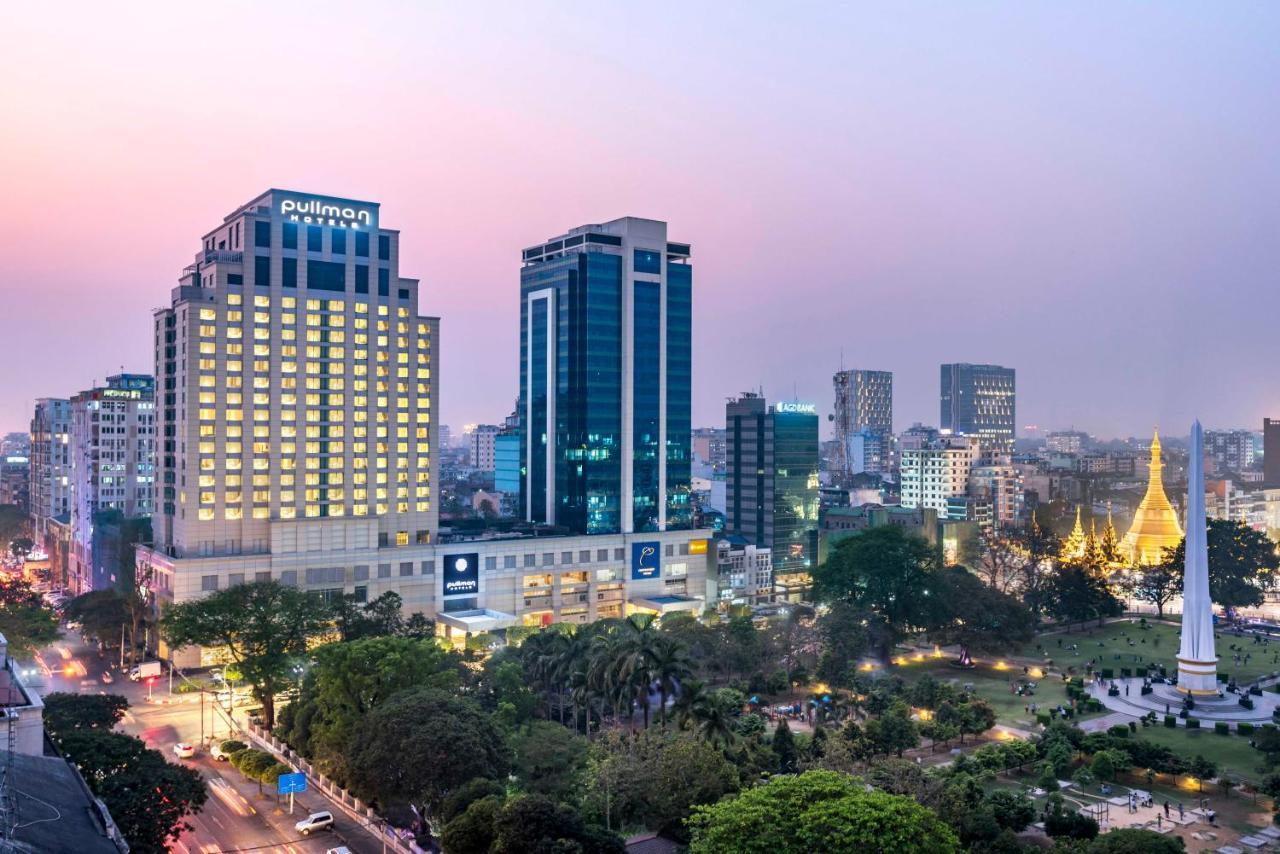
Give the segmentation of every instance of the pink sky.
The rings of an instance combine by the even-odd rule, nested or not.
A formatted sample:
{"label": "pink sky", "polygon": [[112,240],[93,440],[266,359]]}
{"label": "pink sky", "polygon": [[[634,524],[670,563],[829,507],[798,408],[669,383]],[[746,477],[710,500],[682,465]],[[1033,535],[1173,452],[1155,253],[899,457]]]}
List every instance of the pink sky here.
{"label": "pink sky", "polygon": [[329,3],[83,4],[57,7],[24,4],[8,9],[0,33],[0,293],[5,321],[0,377],[0,430],[24,429],[35,397],[68,395],[120,368],[151,371],[150,310],[162,304],[205,229],[271,185],[382,202],[383,224],[402,230],[402,274],[422,278],[423,306],[443,318],[442,411],[446,424],[501,420],[517,392],[518,250],[570,227],[629,214],[668,220],[673,238],[693,243],[695,270],[694,423],[722,423],[724,397],[762,384],[767,394],[831,403],[830,373],[840,364],[895,371],[897,427],[937,420],[938,363],[989,360],[1019,369],[1019,423],[1088,428],[1103,435],[1145,433],[1156,421],[1179,434],[1196,414],[1209,426],[1259,425],[1263,415],[1280,416],[1276,385],[1280,203],[1278,7],[1157,6],[1076,10],[1024,4],[758,7],[735,4],[505,4]]}

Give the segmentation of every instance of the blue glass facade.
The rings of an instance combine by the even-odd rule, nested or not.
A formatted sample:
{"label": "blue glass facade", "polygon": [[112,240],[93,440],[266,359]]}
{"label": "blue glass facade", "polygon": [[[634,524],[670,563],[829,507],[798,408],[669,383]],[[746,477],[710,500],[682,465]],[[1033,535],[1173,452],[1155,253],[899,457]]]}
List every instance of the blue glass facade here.
{"label": "blue glass facade", "polygon": [[[655,531],[689,526],[691,266],[669,261],[659,249],[629,247],[618,234],[572,234],[524,253],[521,280],[520,397],[517,408],[524,470],[519,515],[536,522],[552,522],[581,534]],[[662,339],[667,340],[665,390]],[[648,229],[662,224],[628,220]],[[679,244],[684,260],[689,248]]]}

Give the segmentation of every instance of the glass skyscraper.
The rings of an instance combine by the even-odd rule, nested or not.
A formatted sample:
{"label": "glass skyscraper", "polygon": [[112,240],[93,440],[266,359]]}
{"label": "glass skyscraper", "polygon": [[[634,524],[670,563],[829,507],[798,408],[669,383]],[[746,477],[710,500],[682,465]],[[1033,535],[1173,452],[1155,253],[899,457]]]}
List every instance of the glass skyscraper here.
{"label": "glass skyscraper", "polygon": [[522,464],[521,515],[528,521],[558,525],[583,534],[659,531],[690,527],[691,361],[691,268],[689,244],[668,242],[664,222],[628,217],[602,224],[582,226],[522,252],[519,420]]}
{"label": "glass skyscraper", "polygon": [[959,434],[976,435],[982,439],[984,453],[1012,451],[1015,435],[1016,413],[1016,395],[1015,370],[995,365],[954,363],[941,365],[940,416],[940,428]]}
{"label": "glass skyscraper", "polygon": [[726,405],[726,532],[742,535],[755,545],[770,548],[778,593],[788,602],[802,596],[810,585],[810,572],[816,561],[819,500],[819,422],[815,405],[783,402],[770,407],[762,396],[747,393]]}

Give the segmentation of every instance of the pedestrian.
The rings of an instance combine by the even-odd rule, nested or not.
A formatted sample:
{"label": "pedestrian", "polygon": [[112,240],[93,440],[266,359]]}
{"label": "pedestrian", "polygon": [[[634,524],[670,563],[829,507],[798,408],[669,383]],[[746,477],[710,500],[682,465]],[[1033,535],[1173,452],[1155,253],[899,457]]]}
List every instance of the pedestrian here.
{"label": "pedestrian", "polygon": [[1170,813],[1170,803],[1166,800],[1163,804],[1165,817],[1168,817]]}
{"label": "pedestrian", "polygon": [[1180,820],[1181,821],[1185,819],[1185,813],[1183,804],[1180,802],[1178,805]]}

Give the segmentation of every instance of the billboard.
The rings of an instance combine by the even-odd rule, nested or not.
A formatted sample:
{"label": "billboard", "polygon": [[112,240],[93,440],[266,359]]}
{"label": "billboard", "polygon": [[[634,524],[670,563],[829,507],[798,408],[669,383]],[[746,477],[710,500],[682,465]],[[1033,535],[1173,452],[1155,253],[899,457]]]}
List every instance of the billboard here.
{"label": "billboard", "polygon": [[443,560],[443,596],[478,595],[478,568],[479,564],[478,553],[466,553],[460,554],[446,555]]}
{"label": "billboard", "polygon": [[660,577],[660,543],[656,541],[648,541],[644,542],[632,542],[631,580],[646,580]]}
{"label": "billboard", "polygon": [[307,783],[305,774],[299,772],[283,774],[278,778],[278,795],[301,793],[307,791]]}

